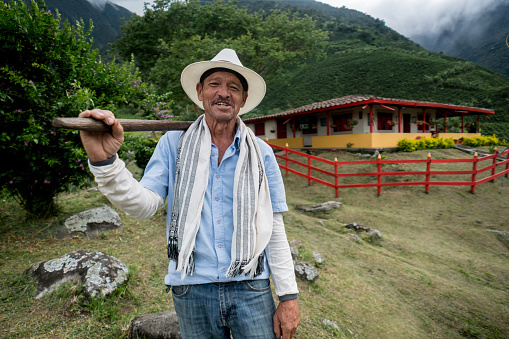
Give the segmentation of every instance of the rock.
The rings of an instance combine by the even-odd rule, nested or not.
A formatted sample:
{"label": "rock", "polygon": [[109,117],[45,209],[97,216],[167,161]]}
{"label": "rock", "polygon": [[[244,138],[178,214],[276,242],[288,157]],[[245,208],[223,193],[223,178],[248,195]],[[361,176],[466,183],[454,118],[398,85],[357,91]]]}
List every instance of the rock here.
{"label": "rock", "polygon": [[325,325],[329,327],[335,328],[335,329],[339,330],[339,327],[337,322],[336,321],[332,321],[328,319],[322,318],[320,318],[320,321]]}
{"label": "rock", "polygon": [[308,281],[314,281],[319,277],[319,273],[313,265],[309,263],[300,262],[300,263],[295,264],[295,270],[296,276],[303,280]]}
{"label": "rock", "polygon": [[178,339],[182,338],[180,332],[177,316],[174,310],[164,312],[147,314],[136,316],[132,321],[129,330],[129,338],[135,339],[139,338],[152,339]]}
{"label": "rock", "polygon": [[310,206],[298,206],[297,208],[305,212],[315,212],[313,213],[319,212],[323,212],[342,207],[342,203],[334,201],[329,201],[324,203],[316,205]]}
{"label": "rock", "polygon": [[375,229],[373,229],[368,232],[369,237],[372,238],[381,239],[382,237],[382,236],[381,232]]}
{"label": "rock", "polygon": [[84,294],[88,297],[105,296],[113,292],[123,283],[128,279],[128,268],[123,262],[112,256],[96,251],[92,251],[78,250],[67,254],[62,257],[35,264],[30,267],[28,271],[38,283],[36,298],[40,298],[47,293],[52,291],[61,284],[70,281],[83,284],[84,290]]}
{"label": "rock", "polygon": [[359,224],[358,224],[354,222],[354,223],[349,224],[345,226],[345,228],[350,229],[352,229],[356,231],[364,231],[369,232],[370,230],[370,228],[366,226]]}
{"label": "rock", "polygon": [[500,231],[493,230],[489,231],[492,232],[496,234],[498,238],[502,243],[508,247],[509,247],[509,232],[505,231]]}
{"label": "rock", "polygon": [[298,259],[299,255],[299,250],[295,247],[291,246],[290,249],[291,254],[293,261],[296,261]]}
{"label": "rock", "polygon": [[358,241],[362,241],[362,239],[356,234],[350,234],[349,237],[350,235],[350,240],[357,242]]}
{"label": "rock", "polygon": [[325,260],[324,259],[323,254],[322,256],[319,252],[313,251],[312,252],[312,253],[315,263],[320,264],[324,263]]}
{"label": "rock", "polygon": [[116,211],[112,208],[104,204],[102,207],[95,208],[87,210],[67,218],[64,223],[63,231],[64,235],[84,235],[88,237],[95,237],[102,233],[103,231],[113,229],[118,229],[122,227],[121,219]]}
{"label": "rock", "polygon": [[298,247],[302,246],[302,241],[294,239],[293,239],[289,241],[290,246],[293,246]]}

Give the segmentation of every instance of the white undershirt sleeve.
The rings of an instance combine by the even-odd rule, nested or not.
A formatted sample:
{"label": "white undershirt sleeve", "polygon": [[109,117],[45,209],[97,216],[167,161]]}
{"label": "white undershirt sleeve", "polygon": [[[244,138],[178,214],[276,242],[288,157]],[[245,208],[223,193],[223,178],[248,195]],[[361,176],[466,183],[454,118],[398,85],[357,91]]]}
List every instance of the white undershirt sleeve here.
{"label": "white undershirt sleeve", "polygon": [[89,163],[89,168],[94,176],[100,192],[105,195],[112,204],[130,216],[136,219],[145,219],[155,214],[159,208],[164,203],[164,199],[159,195],[151,190],[144,187],[135,179],[130,171],[125,167],[125,163],[117,157],[111,165],[99,166],[94,166]]}
{"label": "white undershirt sleeve", "polygon": [[298,293],[298,289],[295,276],[294,267],[289,245],[287,240],[282,213],[273,213],[273,227],[271,239],[265,250],[272,277],[275,287],[275,293],[279,296]]}

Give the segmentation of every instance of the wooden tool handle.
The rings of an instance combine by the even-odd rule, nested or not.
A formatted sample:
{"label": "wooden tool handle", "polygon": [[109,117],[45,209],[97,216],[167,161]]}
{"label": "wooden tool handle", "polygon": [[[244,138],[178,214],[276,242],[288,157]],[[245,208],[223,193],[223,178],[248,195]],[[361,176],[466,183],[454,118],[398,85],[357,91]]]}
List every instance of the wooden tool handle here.
{"label": "wooden tool handle", "polygon": [[[118,119],[125,131],[158,131],[181,130],[185,130],[194,122],[190,121],[177,121],[155,120],[122,119]],[[111,127],[98,120],[91,118],[55,118],[52,122],[53,127],[87,131],[106,132],[111,131]]]}

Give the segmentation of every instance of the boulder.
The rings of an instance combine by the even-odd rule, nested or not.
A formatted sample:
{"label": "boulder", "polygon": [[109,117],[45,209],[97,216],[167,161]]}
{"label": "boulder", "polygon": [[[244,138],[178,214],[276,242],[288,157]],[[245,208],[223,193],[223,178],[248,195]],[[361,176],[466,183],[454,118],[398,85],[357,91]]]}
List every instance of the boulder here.
{"label": "boulder", "polygon": [[333,201],[329,201],[324,203],[316,205],[308,206],[298,206],[297,208],[305,212],[315,213],[320,212],[325,212],[334,209],[340,208],[343,204],[340,202]]}
{"label": "boulder", "polygon": [[358,242],[363,240],[356,234],[350,234],[349,237],[351,241]]}
{"label": "boulder", "polygon": [[370,228],[366,226],[359,224],[355,223],[347,224],[345,227],[345,228],[350,229],[352,229],[356,231],[364,231],[369,232],[370,230]]}
{"label": "boulder", "polygon": [[325,262],[323,255],[321,253],[314,251],[312,251],[312,255],[316,264],[320,265],[321,264]]}
{"label": "boulder", "polygon": [[383,238],[382,237],[382,233],[379,231],[375,229],[373,229],[369,231],[368,234],[370,238],[379,239]]}
{"label": "boulder", "polygon": [[291,255],[294,262],[298,259],[299,255],[299,251],[298,248],[291,246],[290,249]]}
{"label": "boulder", "polygon": [[296,276],[301,279],[307,281],[314,281],[319,278],[319,274],[315,267],[311,264],[310,263],[300,262],[301,263],[296,263],[294,268]]}
{"label": "boulder", "polygon": [[134,339],[140,338],[149,339],[180,339],[181,337],[177,316],[175,310],[173,310],[163,312],[146,314],[137,316],[132,320],[129,330],[129,338]]}
{"label": "boulder", "polygon": [[64,221],[64,226],[62,230],[63,235],[84,235],[88,237],[96,237],[104,231],[112,229],[118,229],[122,227],[121,219],[116,211],[112,208],[104,204],[103,206],[87,210],[79,213],[68,218]]}
{"label": "boulder", "polygon": [[123,283],[128,279],[128,268],[123,262],[112,256],[96,251],[77,250],[69,253],[61,257],[43,262],[37,263],[30,267],[28,271],[38,283],[36,298],[40,298],[47,293],[52,291],[61,284],[70,281],[83,284],[84,290],[84,294],[88,297],[105,296],[113,292]]}

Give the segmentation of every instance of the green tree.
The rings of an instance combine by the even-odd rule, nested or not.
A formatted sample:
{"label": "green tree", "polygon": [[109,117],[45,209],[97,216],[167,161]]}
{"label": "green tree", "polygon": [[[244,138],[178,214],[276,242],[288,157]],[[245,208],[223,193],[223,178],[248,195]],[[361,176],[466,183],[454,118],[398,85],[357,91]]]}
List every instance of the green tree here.
{"label": "green tree", "polygon": [[325,49],[328,33],[315,28],[315,21],[309,16],[301,16],[278,10],[273,10],[267,14],[262,12],[251,14],[244,8],[239,8],[236,1],[225,2],[218,0],[203,5],[197,0],[181,1],[157,0],[151,8],[146,7],[144,17],[134,16],[123,27],[124,33],[114,46],[122,57],[133,55],[145,78],[157,85],[161,91],[171,91],[177,98],[184,99],[185,95],[180,86],[180,74],[184,67],[192,62],[210,59],[221,49],[227,47],[235,49],[244,64],[258,72],[268,81],[283,74],[291,67],[295,67],[310,58],[316,58],[325,55]]}
{"label": "green tree", "polygon": [[142,83],[133,61],[120,66],[114,62],[103,64],[95,51],[91,51],[90,30],[84,33],[83,22],[78,22],[73,27],[67,22],[61,23],[57,12],[55,17],[46,8],[44,3],[32,1],[28,7],[23,1],[14,1],[8,4],[0,3],[0,109],[0,186],[3,192],[8,192],[32,215],[42,216],[56,211],[54,197],[72,185],[80,187],[88,182],[89,175],[85,169],[85,154],[76,131],[54,129],[50,123],[56,117],[75,117],[82,110],[97,107],[113,109],[129,101],[141,101],[146,96],[147,86]]}

